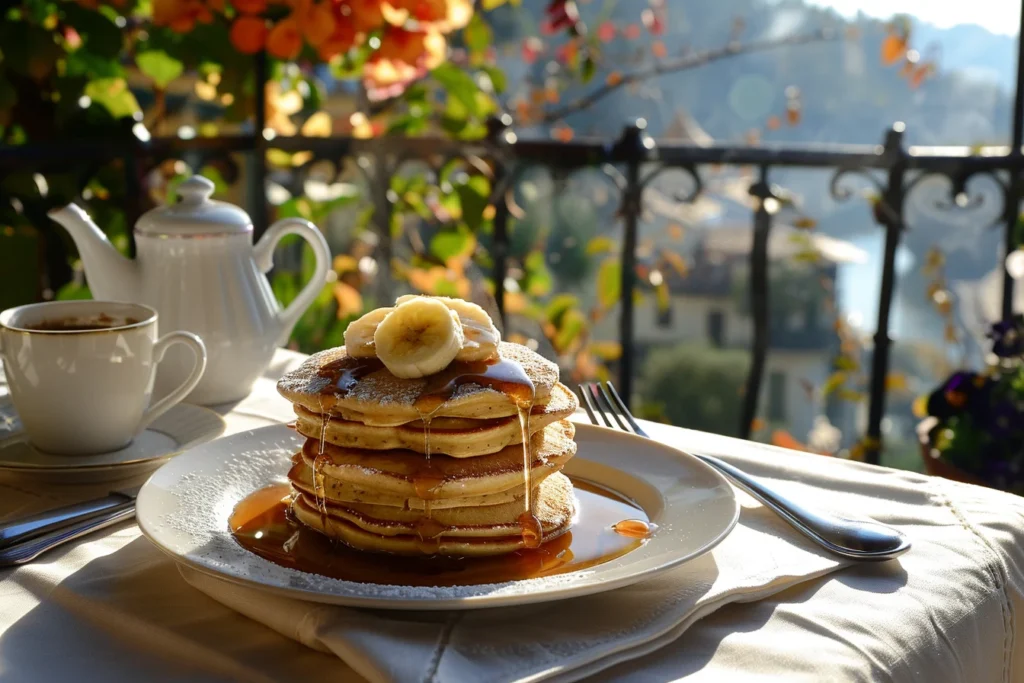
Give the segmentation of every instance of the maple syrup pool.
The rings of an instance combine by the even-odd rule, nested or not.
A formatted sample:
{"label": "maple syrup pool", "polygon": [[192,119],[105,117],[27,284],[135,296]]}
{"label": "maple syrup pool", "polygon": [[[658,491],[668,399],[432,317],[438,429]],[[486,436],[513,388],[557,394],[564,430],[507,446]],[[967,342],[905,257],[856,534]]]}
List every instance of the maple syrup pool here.
{"label": "maple syrup pool", "polygon": [[252,553],[281,566],[346,581],[402,586],[469,586],[545,577],[587,569],[618,558],[642,546],[657,529],[639,506],[619,494],[584,480],[572,478],[577,500],[577,517],[571,530],[537,547],[497,556],[478,558],[460,558],[440,556],[413,557],[362,552],[330,539],[292,519],[288,511],[291,490],[287,483],[261,489],[244,498],[235,508],[229,520],[230,531],[237,542]]}

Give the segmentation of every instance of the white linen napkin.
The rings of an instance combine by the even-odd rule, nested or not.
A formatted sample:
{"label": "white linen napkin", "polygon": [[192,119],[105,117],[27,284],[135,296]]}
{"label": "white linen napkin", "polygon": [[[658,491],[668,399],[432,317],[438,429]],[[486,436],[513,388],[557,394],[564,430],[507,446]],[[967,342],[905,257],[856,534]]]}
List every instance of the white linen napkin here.
{"label": "white linen napkin", "polygon": [[230,608],[316,650],[335,654],[371,682],[510,681],[572,681],[657,649],[679,637],[692,623],[728,603],[755,601],[844,566],[792,530],[774,514],[738,492],[743,509],[736,529],[712,552],[641,584],[595,595],[537,605],[456,612],[405,612],[352,609],[279,597],[251,588],[239,586],[182,566],[180,570],[186,582]]}

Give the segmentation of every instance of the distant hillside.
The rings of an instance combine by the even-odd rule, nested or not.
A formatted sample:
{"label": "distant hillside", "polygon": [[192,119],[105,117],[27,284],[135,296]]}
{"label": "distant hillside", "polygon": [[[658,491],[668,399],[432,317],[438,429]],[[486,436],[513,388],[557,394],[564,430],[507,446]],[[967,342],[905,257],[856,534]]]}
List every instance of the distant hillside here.
{"label": "distant hillside", "polygon": [[977,25],[961,25],[946,29],[941,29],[929,24],[914,21],[914,39],[924,45],[938,45],[941,53],[940,61],[945,71],[956,71],[973,80],[993,82],[1009,92],[1015,87],[1017,50],[1017,41],[1014,37],[994,34]]}
{"label": "distant hillside", "polygon": [[[666,32],[661,38],[672,55],[726,45],[737,17],[744,19],[743,42],[809,33],[830,26],[841,35],[853,28],[860,38],[789,47],[734,57],[685,72],[665,75],[633,93],[621,88],[588,110],[570,116],[566,122],[578,133],[615,138],[625,123],[641,115],[649,121],[651,134],[662,135],[680,110],[689,114],[709,135],[719,141],[742,142],[750,129],[760,129],[765,143],[879,143],[894,121],[906,122],[908,144],[932,145],[1009,143],[1012,104],[1008,84],[1013,81],[1016,39],[992,34],[974,25],[941,30],[923,23],[915,28],[911,45],[928,57],[930,44],[937,44],[939,72],[914,89],[899,72],[899,66],[883,66],[880,55],[887,22],[862,16],[852,20],[799,0],[720,0],[716,2],[670,2]],[[931,183],[919,187],[907,205],[909,228],[902,241],[919,265],[926,251],[935,244],[947,252],[947,277],[951,280],[975,280],[994,267],[1001,239],[999,229],[984,229],[999,210],[1000,200],[989,195],[979,218],[934,208],[943,190]],[[828,190],[833,170],[773,169],[771,179],[802,197],[804,210],[816,219],[821,232],[857,241],[880,259],[881,233],[864,199],[835,203]],[[941,325],[926,301],[926,283],[915,267],[897,287],[897,308],[902,310],[902,332],[931,337],[941,336]],[[524,36],[533,35],[548,0],[526,0],[496,25],[496,37],[517,44]],[[629,72],[628,56],[649,49],[654,39],[645,32],[635,42],[619,38],[604,47],[606,60]],[[802,105],[800,124],[769,131],[765,124],[770,116],[784,115],[787,87],[799,88]],[[612,21],[620,28],[639,22],[639,2],[620,0],[612,11]],[[515,51],[505,62],[516,97],[515,82],[526,70]],[[561,98],[567,102],[597,86],[574,87]],[[604,3],[581,5],[585,18],[591,19]],[[546,128],[522,129],[523,136],[548,137]],[[543,63],[532,66],[534,82],[543,82]],[[726,218],[748,221],[746,210],[736,210]],[[992,191],[992,183],[980,178],[975,189]]]}
{"label": "distant hillside", "polygon": [[[686,110],[717,140],[739,141],[752,128],[763,128],[767,117],[784,113],[786,87],[797,86],[802,93],[803,113],[801,124],[765,134],[766,142],[877,143],[893,120],[905,121],[910,144],[991,144],[1009,141],[1011,100],[1006,84],[1013,81],[1015,40],[971,25],[939,30],[924,23],[916,27],[912,45],[927,56],[930,43],[938,46],[940,72],[915,90],[899,74],[899,66],[884,66],[879,59],[886,22],[862,16],[850,21],[829,9],[806,5],[802,0],[723,0],[697,3],[670,2],[665,33],[661,38],[671,57],[690,51],[721,47],[728,42],[737,17],[746,24],[740,41],[766,40],[831,27],[841,33],[854,28],[862,35],[858,40],[811,44],[734,57],[697,69],[663,76],[634,92],[622,88],[588,111],[569,117],[568,124],[583,134],[614,135],[628,119],[646,117],[655,136],[672,122],[676,109]],[[496,26],[497,37],[517,44],[524,36],[534,34],[547,0],[524,0],[519,9],[508,9],[508,18]],[[631,56],[649,51],[654,38],[643,31],[639,40],[617,39],[603,47],[603,60],[629,72]],[[638,3],[622,0],[613,5],[610,18],[620,29],[639,22]],[[516,51],[504,61],[513,87],[525,71]],[[580,6],[585,18],[596,23],[604,2]],[[563,94],[563,102],[593,88],[576,87]],[[543,82],[542,64],[533,65],[534,82]],[[527,131],[543,136],[545,130]]]}

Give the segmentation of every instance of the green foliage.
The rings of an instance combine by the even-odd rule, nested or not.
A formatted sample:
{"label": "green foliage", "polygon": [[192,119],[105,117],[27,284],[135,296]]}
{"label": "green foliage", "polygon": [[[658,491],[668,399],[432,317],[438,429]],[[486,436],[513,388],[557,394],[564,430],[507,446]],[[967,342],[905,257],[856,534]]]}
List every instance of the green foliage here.
{"label": "green foliage", "polygon": [[182,62],[172,57],[162,50],[152,50],[136,54],[136,64],[143,73],[150,77],[158,88],[166,88],[169,83],[181,75],[184,67]]}
{"label": "green foliage", "polygon": [[551,274],[547,266],[544,251],[531,251],[524,261],[525,275],[525,290],[530,296],[541,297],[551,292],[553,282]]}
{"label": "green foliage", "polygon": [[462,219],[470,229],[475,231],[481,228],[484,212],[487,206],[491,190],[491,182],[485,177],[480,175],[468,176],[464,183],[456,185],[455,190],[458,197]]}
{"label": "green foliage", "polygon": [[84,94],[93,101],[105,107],[113,118],[132,117],[139,109],[139,105],[134,95],[130,90],[125,79],[119,77],[98,79],[91,81],[85,86]]}
{"label": "green foliage", "polygon": [[471,252],[475,244],[474,238],[469,232],[460,230],[453,230],[435,234],[430,243],[430,253],[443,262],[467,255]]}
{"label": "green foliage", "polygon": [[666,420],[675,425],[733,436],[738,435],[742,394],[750,358],[746,352],[685,344],[652,351],[643,366],[639,392],[642,403],[655,407]]}
{"label": "green foliage", "polygon": [[558,294],[551,299],[544,310],[545,316],[548,322],[557,328],[561,327],[563,318],[567,312],[579,308],[579,301],[577,297],[571,294]]}
{"label": "green foliage", "polygon": [[614,257],[603,260],[598,271],[598,287],[597,292],[598,302],[606,309],[614,306],[619,300],[621,289],[622,266],[621,261]]}

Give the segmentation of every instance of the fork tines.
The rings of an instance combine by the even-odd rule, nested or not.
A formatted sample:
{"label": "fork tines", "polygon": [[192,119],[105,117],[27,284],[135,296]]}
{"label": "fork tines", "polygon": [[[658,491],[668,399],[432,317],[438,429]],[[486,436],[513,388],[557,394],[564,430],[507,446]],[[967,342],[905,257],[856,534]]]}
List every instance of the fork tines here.
{"label": "fork tines", "polygon": [[[615,429],[617,422],[617,428],[623,431],[644,435],[643,431],[636,422],[611,382],[587,382],[579,385],[577,390],[589,418],[594,425],[600,426],[602,421],[608,428]],[[602,420],[598,420],[599,414]]]}

